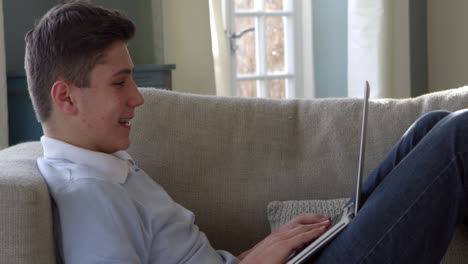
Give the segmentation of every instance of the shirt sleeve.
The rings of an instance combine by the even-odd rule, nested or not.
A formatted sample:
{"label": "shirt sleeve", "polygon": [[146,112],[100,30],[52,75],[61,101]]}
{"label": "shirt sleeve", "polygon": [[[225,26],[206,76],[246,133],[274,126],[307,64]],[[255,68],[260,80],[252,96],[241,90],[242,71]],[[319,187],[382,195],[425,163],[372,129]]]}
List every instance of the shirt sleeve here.
{"label": "shirt sleeve", "polygon": [[68,264],[83,263],[147,263],[148,255],[148,240],[144,226],[141,221],[137,210],[129,198],[125,196],[119,185],[94,179],[79,179],[56,194],[55,201],[57,205],[60,221],[60,227],[64,262]]}

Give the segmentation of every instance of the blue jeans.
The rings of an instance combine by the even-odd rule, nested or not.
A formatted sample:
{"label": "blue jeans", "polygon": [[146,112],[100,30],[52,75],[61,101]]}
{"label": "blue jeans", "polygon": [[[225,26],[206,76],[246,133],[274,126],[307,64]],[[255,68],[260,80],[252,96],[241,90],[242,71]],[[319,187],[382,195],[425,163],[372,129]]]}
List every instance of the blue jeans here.
{"label": "blue jeans", "polygon": [[361,209],[350,225],[317,255],[312,261],[319,264],[344,263],[439,263],[443,257],[453,235],[456,226],[464,218],[466,210],[465,192],[467,188],[466,183],[468,179],[468,110],[455,112],[437,111],[426,114],[415,122],[363,184],[363,203]]}

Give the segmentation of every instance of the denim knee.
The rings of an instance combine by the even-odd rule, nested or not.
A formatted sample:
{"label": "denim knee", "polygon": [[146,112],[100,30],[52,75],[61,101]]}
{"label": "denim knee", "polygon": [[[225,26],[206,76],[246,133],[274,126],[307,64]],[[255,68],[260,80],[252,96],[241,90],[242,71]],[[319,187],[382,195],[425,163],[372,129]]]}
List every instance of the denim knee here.
{"label": "denim knee", "polygon": [[444,110],[435,110],[437,111],[432,111],[424,114],[419,118],[416,120],[414,124],[418,130],[423,131],[427,131],[431,129],[440,121],[451,114],[451,112]]}
{"label": "denim knee", "polygon": [[445,110],[436,110],[434,111],[428,112],[422,115],[417,121],[418,122],[426,123],[427,122],[432,123],[436,123],[452,113],[452,112]]}
{"label": "denim knee", "polygon": [[459,139],[465,139],[465,138],[468,134],[468,109],[463,109],[465,110],[460,110],[452,113],[448,115],[446,120],[444,123],[444,129],[447,130],[455,132],[458,135],[462,137]]}

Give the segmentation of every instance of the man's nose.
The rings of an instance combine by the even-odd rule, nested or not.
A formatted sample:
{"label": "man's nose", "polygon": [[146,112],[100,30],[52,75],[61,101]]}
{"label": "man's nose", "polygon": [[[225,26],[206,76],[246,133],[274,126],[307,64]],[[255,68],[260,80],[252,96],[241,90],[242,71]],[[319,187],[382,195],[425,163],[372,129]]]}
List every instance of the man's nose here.
{"label": "man's nose", "polygon": [[132,81],[133,82],[132,93],[131,100],[130,98],[129,103],[128,101],[129,106],[133,107],[137,107],[143,104],[144,103],[144,99],[135,83]]}

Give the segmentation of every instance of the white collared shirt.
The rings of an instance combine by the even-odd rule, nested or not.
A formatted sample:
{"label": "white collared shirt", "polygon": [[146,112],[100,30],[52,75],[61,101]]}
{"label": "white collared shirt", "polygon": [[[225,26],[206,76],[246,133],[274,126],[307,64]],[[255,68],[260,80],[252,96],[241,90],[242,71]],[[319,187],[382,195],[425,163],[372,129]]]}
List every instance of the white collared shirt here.
{"label": "white collared shirt", "polygon": [[238,259],[224,251],[215,251],[210,245],[206,237],[194,223],[194,214],[173,201],[164,190],[138,167],[128,153],[121,151],[111,154],[92,151],[74,146],[52,138],[42,137],[41,142],[44,149],[44,157],[38,158],[38,166],[47,184],[56,206],[54,210],[56,237],[58,244],[58,252],[65,263],[179,263],[239,263]]}

